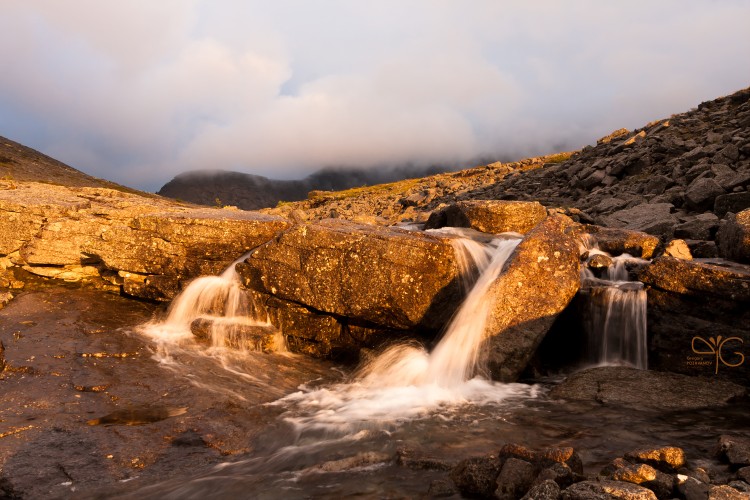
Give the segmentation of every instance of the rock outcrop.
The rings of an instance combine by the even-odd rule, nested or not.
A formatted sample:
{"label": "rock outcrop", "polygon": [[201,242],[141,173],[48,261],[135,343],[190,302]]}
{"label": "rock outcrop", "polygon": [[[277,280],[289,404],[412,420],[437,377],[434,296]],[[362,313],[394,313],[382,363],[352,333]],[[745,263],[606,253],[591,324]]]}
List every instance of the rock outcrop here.
{"label": "rock outcrop", "polygon": [[12,265],[19,266],[34,274],[71,281],[94,280],[101,282],[101,286],[124,291],[127,295],[154,300],[170,300],[178,292],[181,282],[203,274],[216,274],[245,252],[269,240],[289,223],[277,217],[248,212],[201,208],[178,204],[156,197],[140,195],[103,187],[68,187],[29,182],[19,184],[12,189],[0,189],[0,255],[5,267]]}
{"label": "rock outcrop", "polygon": [[717,235],[719,254],[723,257],[740,262],[750,263],[750,208],[735,215],[729,215],[721,226]]}
{"label": "rock outcrop", "polygon": [[561,216],[549,217],[527,234],[506,263],[504,270],[488,291],[492,304],[486,330],[488,338],[488,365],[494,379],[505,381],[515,381],[526,366],[557,316],[570,302],[580,286],[579,247],[573,236],[575,229],[571,220]]}

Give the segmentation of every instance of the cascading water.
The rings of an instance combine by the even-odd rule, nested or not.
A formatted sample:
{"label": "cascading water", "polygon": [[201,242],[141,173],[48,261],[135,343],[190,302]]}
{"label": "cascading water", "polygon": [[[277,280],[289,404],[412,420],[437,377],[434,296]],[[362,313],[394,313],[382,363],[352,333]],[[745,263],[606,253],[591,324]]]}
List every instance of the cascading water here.
{"label": "cascading water", "polygon": [[148,324],[143,330],[157,341],[163,343],[172,343],[194,338],[191,327],[196,320],[203,320],[211,345],[215,347],[223,347],[230,346],[241,349],[248,346],[239,337],[250,328],[272,328],[268,322],[254,319],[254,311],[248,295],[242,290],[239,277],[235,270],[236,264],[247,258],[247,254],[233,263],[219,276],[204,276],[194,279],[171,304],[165,321]]}
{"label": "cascading water", "polygon": [[582,284],[588,288],[585,324],[588,336],[587,354],[589,362],[595,364],[626,364],[641,369],[647,369],[647,344],[646,311],[647,295],[642,283],[629,280],[626,264],[630,262],[646,262],[626,254],[614,257],[600,250],[596,241],[588,234],[581,244],[581,252],[587,252],[589,263],[598,256],[603,256],[602,262],[610,264],[602,268],[602,275],[599,279],[589,267],[583,266],[581,272]]}
{"label": "cascading water", "polygon": [[483,244],[464,238],[455,238],[454,245],[463,277],[470,282],[472,274],[479,275],[461,306],[445,330],[443,337],[431,353],[420,346],[412,344],[401,344],[390,347],[358,371],[350,383],[302,391],[288,396],[275,403],[291,408],[286,420],[293,424],[300,435],[306,432],[320,430],[324,432],[350,436],[360,430],[427,414],[438,408],[467,402],[486,403],[505,401],[513,397],[533,397],[537,391],[535,387],[522,384],[500,384],[491,382],[482,376],[481,350],[485,339],[485,328],[490,303],[486,296],[489,287],[501,272],[506,261],[521,240],[516,234],[495,238]]}

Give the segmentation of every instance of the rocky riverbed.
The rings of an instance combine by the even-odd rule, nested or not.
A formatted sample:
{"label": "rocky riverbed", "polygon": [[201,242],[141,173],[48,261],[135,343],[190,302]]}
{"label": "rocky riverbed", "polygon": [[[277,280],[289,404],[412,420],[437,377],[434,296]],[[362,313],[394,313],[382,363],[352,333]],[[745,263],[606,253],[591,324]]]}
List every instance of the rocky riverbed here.
{"label": "rocky riverbed", "polygon": [[[225,496],[248,495],[271,498],[328,498],[345,496],[394,497],[493,495],[501,484],[506,498],[521,498],[527,489],[563,491],[563,498],[599,498],[579,492],[633,491],[652,499],[633,483],[663,492],[670,484],[681,498],[704,498],[680,491],[714,491],[714,498],[742,498],[728,489],[746,489],[750,409],[744,387],[703,378],[605,368],[584,373],[560,385],[558,381],[536,381],[533,393],[521,392],[498,403],[470,405],[448,404],[406,421],[388,421],[361,429],[355,441],[335,433],[319,443],[316,430],[295,431],[294,420],[315,411],[290,403],[265,405],[314,380],[316,386],[341,382],[344,373],[330,363],[294,355],[225,352],[206,357],[203,345],[172,352],[174,363],[158,362],[159,345],[137,333],[137,327],[161,312],[155,306],[72,285],[37,284],[32,282],[0,315],[0,340],[5,344],[0,444],[0,491],[8,498],[63,498]],[[674,467],[632,454],[635,449],[681,447],[686,461]],[[573,465],[541,458],[549,447],[576,451]],[[534,493],[528,498],[558,498]]]}

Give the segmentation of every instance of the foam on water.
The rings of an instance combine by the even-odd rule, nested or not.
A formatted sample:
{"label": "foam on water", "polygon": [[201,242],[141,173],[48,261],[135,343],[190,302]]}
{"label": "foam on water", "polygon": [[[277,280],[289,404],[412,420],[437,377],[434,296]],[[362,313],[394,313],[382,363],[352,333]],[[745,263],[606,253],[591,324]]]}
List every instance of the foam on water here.
{"label": "foam on water", "polygon": [[582,283],[590,286],[586,308],[585,324],[588,336],[588,361],[593,364],[606,365],[628,365],[647,370],[647,295],[642,283],[630,280],[627,265],[647,263],[644,259],[636,258],[626,253],[613,257],[599,248],[595,238],[585,234],[581,241],[581,252],[588,252],[589,258],[598,254],[608,256],[612,262],[604,271],[601,278],[597,278],[592,270],[585,266],[581,268]]}
{"label": "foam on water", "polygon": [[484,244],[462,238],[454,241],[463,277],[475,272],[478,276],[465,300],[447,327],[442,338],[432,352],[415,343],[398,344],[390,347],[359,369],[350,383],[297,392],[275,402],[290,409],[286,418],[300,434],[318,431],[345,435],[367,428],[378,428],[407,419],[418,418],[455,405],[498,403],[514,398],[534,397],[537,388],[523,384],[499,384],[483,378],[481,351],[486,337],[485,328],[491,302],[487,295],[492,282],[498,277],[506,261],[520,241],[515,235],[494,239]]}

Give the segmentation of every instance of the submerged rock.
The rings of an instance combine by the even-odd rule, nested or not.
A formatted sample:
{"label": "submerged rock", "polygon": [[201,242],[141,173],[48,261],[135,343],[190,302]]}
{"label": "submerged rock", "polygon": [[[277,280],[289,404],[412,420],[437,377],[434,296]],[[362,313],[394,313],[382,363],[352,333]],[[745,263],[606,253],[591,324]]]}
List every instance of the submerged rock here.
{"label": "submerged rock", "polygon": [[129,425],[127,426],[142,425],[160,421],[168,418],[185,414],[188,411],[186,407],[177,408],[175,407],[153,406],[147,407],[119,410],[106,415],[102,417],[90,420],[86,423],[89,425]]}
{"label": "submerged rock", "polygon": [[626,367],[596,367],[572,374],[562,383],[551,390],[551,397],[572,400],[587,400],[609,405],[627,405],[644,408],[683,410],[720,406],[746,394],[746,388],[728,381],[670,373],[649,371]]}
{"label": "submerged rock", "polygon": [[515,381],[528,363],[558,314],[569,304],[580,285],[579,248],[573,236],[574,223],[566,217],[552,215],[527,234],[506,263],[504,271],[493,284],[488,293],[492,304],[486,330],[488,341],[488,365],[493,378],[506,382]]}

